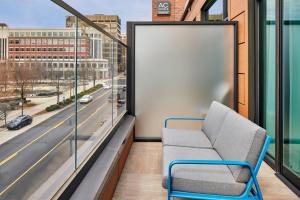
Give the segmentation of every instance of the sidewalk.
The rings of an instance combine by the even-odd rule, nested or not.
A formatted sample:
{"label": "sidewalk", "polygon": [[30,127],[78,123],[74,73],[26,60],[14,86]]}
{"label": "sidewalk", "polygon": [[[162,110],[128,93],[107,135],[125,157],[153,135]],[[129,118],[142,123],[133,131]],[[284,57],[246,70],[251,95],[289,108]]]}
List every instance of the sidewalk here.
{"label": "sidewalk", "polygon": [[[32,107],[28,107],[24,108],[24,114],[29,115],[33,117],[33,121],[31,125],[26,126],[19,130],[10,131],[5,128],[0,128],[0,145],[21,134],[36,125],[44,121],[61,111],[62,110],[59,110],[51,112],[46,112],[43,114],[36,115],[39,113],[45,110],[45,108],[49,106],[57,103],[57,96],[54,96],[50,97],[34,97],[26,98],[36,105]],[[7,117],[7,121],[9,121],[21,115],[21,109],[17,109],[19,110],[10,111]],[[69,90],[62,92],[64,93],[60,95],[60,101],[62,101],[64,96],[66,100],[68,97],[69,99]],[[93,83],[92,82],[88,84],[90,85],[85,85],[86,89],[93,87]],[[82,92],[84,88],[83,86],[79,86],[78,89],[78,93]],[[101,80],[96,82],[96,84],[100,84],[108,80]],[[0,121],[0,125],[4,125],[4,121]]]}

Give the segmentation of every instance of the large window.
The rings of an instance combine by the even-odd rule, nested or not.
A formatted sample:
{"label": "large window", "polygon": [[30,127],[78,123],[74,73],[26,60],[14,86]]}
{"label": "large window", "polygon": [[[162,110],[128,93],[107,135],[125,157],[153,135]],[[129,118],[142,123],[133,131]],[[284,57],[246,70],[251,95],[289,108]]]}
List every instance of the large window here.
{"label": "large window", "polygon": [[282,76],[283,88],[283,98],[282,102],[283,110],[283,135],[282,133],[283,141],[283,164],[290,172],[296,176],[300,183],[300,112],[300,55],[300,0],[283,0],[283,25],[282,23],[283,30],[283,62],[282,66],[283,72]]}
{"label": "large window", "polygon": [[206,1],[206,2],[202,9],[202,19],[206,20],[207,21],[219,21],[226,20],[228,16],[227,9],[227,0],[209,0],[211,1]]}
{"label": "large window", "polygon": [[262,16],[261,25],[261,49],[262,51],[260,72],[261,103],[260,101],[261,109],[261,125],[266,129],[268,133],[273,139],[271,143],[269,148],[268,153],[274,160],[275,156],[275,124],[276,118],[275,114],[276,102],[276,88],[276,65],[275,46],[276,40],[275,35],[276,31],[275,10],[275,0],[266,0],[261,3],[261,18]]}
{"label": "large window", "polygon": [[265,0],[259,2],[260,12],[260,43],[259,47],[260,57],[259,75],[260,117],[260,123],[274,139],[268,151],[268,154],[275,165],[276,170],[298,187],[300,187],[300,124],[300,89],[299,91],[300,80],[300,1],[296,0],[284,0],[280,1],[272,0]]}

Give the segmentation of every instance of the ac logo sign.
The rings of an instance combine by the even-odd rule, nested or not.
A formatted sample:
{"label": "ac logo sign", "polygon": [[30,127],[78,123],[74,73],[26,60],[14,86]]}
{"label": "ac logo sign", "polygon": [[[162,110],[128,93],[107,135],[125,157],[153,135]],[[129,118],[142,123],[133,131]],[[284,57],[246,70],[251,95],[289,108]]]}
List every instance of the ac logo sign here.
{"label": "ac logo sign", "polygon": [[166,15],[170,14],[170,2],[168,1],[157,1],[156,8],[158,16],[159,15]]}

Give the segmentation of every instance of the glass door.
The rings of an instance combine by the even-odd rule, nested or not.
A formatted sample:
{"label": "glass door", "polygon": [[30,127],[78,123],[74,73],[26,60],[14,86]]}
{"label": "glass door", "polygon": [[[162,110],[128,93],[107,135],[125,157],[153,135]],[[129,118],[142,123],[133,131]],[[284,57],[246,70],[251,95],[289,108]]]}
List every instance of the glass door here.
{"label": "glass door", "polygon": [[283,139],[282,149],[283,165],[283,174],[288,177],[289,180],[299,187],[300,185],[300,0],[283,0],[283,22],[282,27],[283,35],[283,39],[282,43],[283,49],[282,75],[283,93],[282,107],[283,111],[283,123],[282,125],[283,131],[282,135]]}
{"label": "glass door", "polygon": [[275,157],[275,134],[276,128],[275,124],[276,118],[276,106],[275,102],[276,98],[276,54],[275,50],[276,44],[276,33],[275,0],[267,0],[261,2],[260,9],[260,17],[261,15],[260,26],[261,29],[260,33],[261,41],[260,43],[262,52],[260,63],[261,63],[260,72],[259,85],[260,83],[260,125],[264,127],[272,138],[273,139],[270,145],[268,152],[269,157],[274,161]]}
{"label": "glass door", "polygon": [[298,188],[300,188],[300,0],[262,0],[257,2],[259,3],[259,17],[257,23],[259,26],[259,54],[258,83],[259,87],[258,89],[259,121],[260,125],[264,127],[273,140],[268,151],[267,161],[271,161],[277,173],[282,175]]}

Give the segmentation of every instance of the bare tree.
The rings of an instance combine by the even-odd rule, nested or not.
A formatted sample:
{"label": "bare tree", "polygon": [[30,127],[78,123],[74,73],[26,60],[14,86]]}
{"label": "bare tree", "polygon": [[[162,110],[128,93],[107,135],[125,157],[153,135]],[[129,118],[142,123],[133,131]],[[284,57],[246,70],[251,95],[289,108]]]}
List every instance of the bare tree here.
{"label": "bare tree", "polygon": [[7,89],[11,73],[10,75],[10,67],[9,67],[11,63],[9,61],[5,61],[0,63],[0,83],[3,88],[4,88],[4,92],[7,92]]}
{"label": "bare tree", "polygon": [[7,124],[7,112],[9,109],[9,105],[6,103],[0,103],[0,117],[3,117],[5,125]]}
{"label": "bare tree", "polygon": [[17,90],[20,94],[22,106],[22,116],[23,114],[23,105],[25,101],[26,94],[26,90],[29,85],[32,84],[33,77],[33,73],[32,68],[29,63],[15,63],[14,66],[14,70],[13,75]]}

